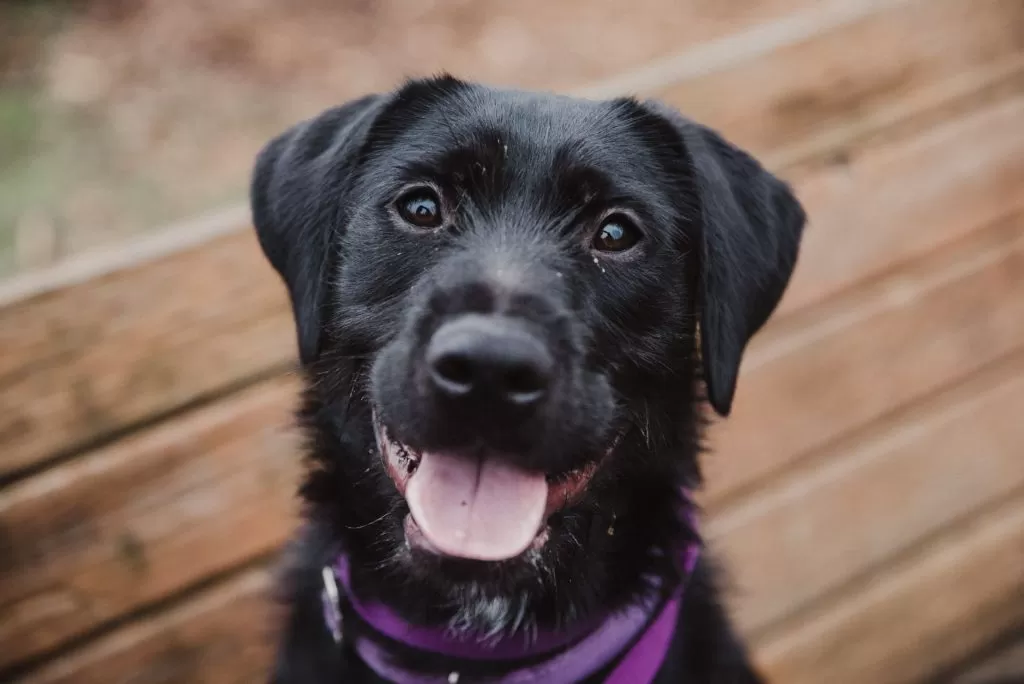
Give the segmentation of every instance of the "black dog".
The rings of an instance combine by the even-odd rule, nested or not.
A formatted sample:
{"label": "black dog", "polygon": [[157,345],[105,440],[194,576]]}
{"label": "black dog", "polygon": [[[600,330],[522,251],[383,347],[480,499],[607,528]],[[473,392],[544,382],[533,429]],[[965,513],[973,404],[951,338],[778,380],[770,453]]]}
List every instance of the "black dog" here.
{"label": "black dog", "polygon": [[[262,248],[289,288],[307,388],[300,416],[308,437],[309,474],[301,491],[309,523],[296,543],[285,587],[290,611],[273,678],[279,684],[387,681],[563,681],[567,672],[582,682],[642,680],[627,661],[655,667],[647,682],[752,683],[759,681],[725,615],[706,555],[693,564],[696,537],[686,491],[697,486],[703,396],[720,415],[729,414],[743,348],[776,307],[794,266],[806,216],[787,186],[719,135],[652,101],[588,101],[547,94],[495,89],[444,77],[410,82],[392,94],[368,96],[324,113],[271,141],[258,158],[251,189],[254,218]],[[627,615],[641,615],[644,621],[626,629]],[[668,636],[649,653],[665,622]]]}

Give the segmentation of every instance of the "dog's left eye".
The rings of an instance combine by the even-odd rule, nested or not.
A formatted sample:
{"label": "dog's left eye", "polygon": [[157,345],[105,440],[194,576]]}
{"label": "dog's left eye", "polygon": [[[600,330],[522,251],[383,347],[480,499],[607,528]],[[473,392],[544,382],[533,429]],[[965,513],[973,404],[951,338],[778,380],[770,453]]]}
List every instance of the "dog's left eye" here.
{"label": "dog's left eye", "polygon": [[423,187],[413,189],[401,195],[398,199],[396,205],[399,214],[404,221],[418,228],[431,229],[439,227],[443,222],[440,199],[435,191],[430,188]]}
{"label": "dog's left eye", "polygon": [[641,232],[629,218],[621,214],[613,214],[603,221],[592,242],[594,249],[604,252],[623,252],[635,246],[640,240],[642,236]]}

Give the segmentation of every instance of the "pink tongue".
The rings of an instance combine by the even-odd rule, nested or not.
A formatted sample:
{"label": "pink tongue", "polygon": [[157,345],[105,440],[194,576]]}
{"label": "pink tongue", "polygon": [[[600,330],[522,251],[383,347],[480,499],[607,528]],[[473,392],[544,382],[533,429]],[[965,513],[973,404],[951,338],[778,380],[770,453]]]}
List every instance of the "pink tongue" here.
{"label": "pink tongue", "polygon": [[548,494],[548,486],[544,475],[524,471],[495,458],[478,459],[433,452],[423,452],[417,469],[409,480],[405,494],[413,518],[428,541],[442,553],[463,558],[485,561],[497,561],[515,557],[527,549],[537,535],[543,520]]}

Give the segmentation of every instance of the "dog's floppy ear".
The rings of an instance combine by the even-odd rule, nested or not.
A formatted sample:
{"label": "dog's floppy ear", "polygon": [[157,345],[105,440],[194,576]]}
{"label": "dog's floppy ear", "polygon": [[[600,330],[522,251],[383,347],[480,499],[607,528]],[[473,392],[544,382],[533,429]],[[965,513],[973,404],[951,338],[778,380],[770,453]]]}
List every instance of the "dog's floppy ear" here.
{"label": "dog's floppy ear", "polygon": [[690,164],[698,202],[701,238],[699,254],[701,353],[709,402],[720,415],[725,416],[730,412],[742,355],[749,339],[762,327],[781,299],[796,263],[800,240],[806,219],[804,210],[787,185],[767,171],[751,156],[729,143],[714,131],[686,119],[664,105],[649,103],[677,129]]}
{"label": "dog's floppy ear", "polygon": [[335,248],[332,239],[344,225],[353,173],[361,150],[386,98],[378,95],[370,95],[333,109],[290,129],[268,143],[257,156],[250,187],[250,198],[254,224],[262,248],[269,261],[285,281],[289,292],[297,330],[300,360],[305,365],[315,359],[319,351],[325,291],[329,278],[330,250]]}

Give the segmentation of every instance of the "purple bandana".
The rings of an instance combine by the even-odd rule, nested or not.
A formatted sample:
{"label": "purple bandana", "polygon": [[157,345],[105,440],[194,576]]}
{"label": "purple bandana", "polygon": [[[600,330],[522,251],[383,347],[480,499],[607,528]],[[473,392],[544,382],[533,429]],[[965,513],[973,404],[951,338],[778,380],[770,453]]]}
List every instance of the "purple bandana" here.
{"label": "purple bandana", "polygon": [[[595,624],[588,624],[573,632],[541,632],[528,638],[509,638],[486,644],[459,640],[443,629],[411,625],[383,604],[361,601],[352,590],[347,555],[340,554],[333,565],[323,568],[324,588],[323,595],[325,621],[337,642],[342,639],[339,585],[352,608],[364,622],[382,635],[412,648],[455,658],[478,661],[549,657],[537,663],[487,679],[490,684],[570,684],[584,679],[621,657],[620,661],[604,681],[608,684],[641,684],[653,681],[671,644],[687,578],[692,574],[700,554],[700,543],[693,541],[678,551],[679,561],[684,577],[666,601],[660,602],[656,596],[637,602],[619,613],[610,615]],[[458,684],[460,674],[455,670],[447,675],[428,675],[408,671],[395,665],[384,647],[367,638],[358,638],[353,646],[363,661],[381,677],[400,684]],[[687,503],[686,517],[693,524],[692,506]]]}

